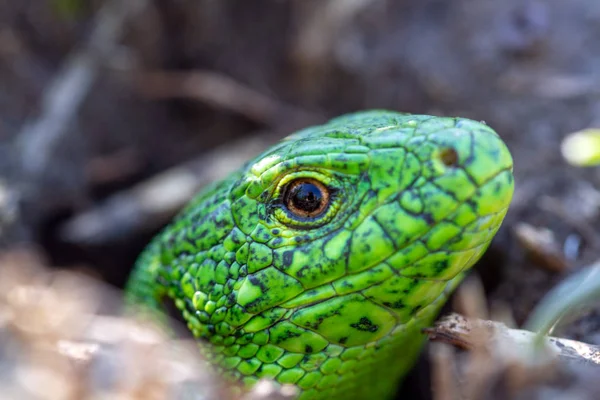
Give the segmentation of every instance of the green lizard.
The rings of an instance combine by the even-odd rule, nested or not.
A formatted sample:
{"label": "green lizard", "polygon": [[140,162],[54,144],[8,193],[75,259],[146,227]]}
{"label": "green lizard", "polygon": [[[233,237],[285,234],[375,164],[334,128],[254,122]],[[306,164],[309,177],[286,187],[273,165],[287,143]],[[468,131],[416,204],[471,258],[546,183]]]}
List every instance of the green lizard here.
{"label": "green lizard", "polygon": [[390,399],[399,382],[413,364],[425,339],[420,330],[430,325],[447,298],[486,249],[505,216],[513,191],[512,158],[498,135],[485,124],[465,119],[414,115],[385,111],[366,111],[339,117],[324,125],[301,130],[260,155],[230,177],[203,190],[170,226],[161,233],[141,256],[127,288],[130,299],[159,309],[165,298],[173,300],[212,366],[226,377],[250,386],[263,377],[298,386],[301,399]]}

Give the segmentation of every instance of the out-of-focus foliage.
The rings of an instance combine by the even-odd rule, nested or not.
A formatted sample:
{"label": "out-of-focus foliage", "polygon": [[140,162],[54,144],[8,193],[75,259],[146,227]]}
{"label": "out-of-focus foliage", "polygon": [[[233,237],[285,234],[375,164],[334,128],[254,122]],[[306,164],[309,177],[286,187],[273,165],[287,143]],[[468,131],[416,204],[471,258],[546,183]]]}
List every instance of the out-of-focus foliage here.
{"label": "out-of-focus foliage", "polygon": [[577,166],[592,166],[600,164],[600,129],[586,129],[568,135],[562,142],[561,150],[564,158],[571,164]]}

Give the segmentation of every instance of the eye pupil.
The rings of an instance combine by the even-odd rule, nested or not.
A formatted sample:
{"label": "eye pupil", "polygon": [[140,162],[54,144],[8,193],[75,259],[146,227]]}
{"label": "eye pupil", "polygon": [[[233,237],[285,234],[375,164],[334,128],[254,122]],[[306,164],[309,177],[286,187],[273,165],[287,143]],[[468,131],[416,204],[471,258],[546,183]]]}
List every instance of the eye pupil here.
{"label": "eye pupil", "polygon": [[292,189],[291,198],[292,204],[298,209],[310,213],[320,208],[323,198],[321,191],[315,184],[308,182],[304,182],[297,185]]}

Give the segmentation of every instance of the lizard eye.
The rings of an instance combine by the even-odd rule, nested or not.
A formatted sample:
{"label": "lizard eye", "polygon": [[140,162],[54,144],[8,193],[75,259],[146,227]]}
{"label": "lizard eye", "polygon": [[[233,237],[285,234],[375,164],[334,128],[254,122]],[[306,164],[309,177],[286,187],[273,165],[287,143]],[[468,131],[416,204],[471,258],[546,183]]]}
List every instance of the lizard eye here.
{"label": "lizard eye", "polygon": [[338,179],[332,174],[327,175],[318,171],[300,170],[285,175],[280,178],[275,189],[271,194],[270,212],[272,217],[279,223],[293,229],[304,230],[317,229],[332,221],[348,198],[348,194],[353,190],[345,186],[344,182]]}
{"label": "lizard eye", "polygon": [[290,182],[285,190],[283,199],[286,207],[290,212],[296,216],[304,218],[309,218],[317,216],[323,212],[329,204],[330,198],[329,190],[320,182],[316,180],[307,178],[301,178]]}

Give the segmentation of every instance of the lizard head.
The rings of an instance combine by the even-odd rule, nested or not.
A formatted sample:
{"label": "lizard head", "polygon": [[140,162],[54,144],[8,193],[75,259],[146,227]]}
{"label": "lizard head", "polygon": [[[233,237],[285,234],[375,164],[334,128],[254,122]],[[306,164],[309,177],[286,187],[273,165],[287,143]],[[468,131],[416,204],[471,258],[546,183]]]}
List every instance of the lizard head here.
{"label": "lizard head", "polygon": [[[164,278],[173,282],[172,293],[195,335],[211,341],[226,370],[251,380],[261,376],[272,376],[281,382],[299,383],[314,365],[318,368],[330,359],[342,360],[345,353],[361,350],[361,368],[367,368],[367,355],[389,341],[408,341],[410,328],[429,324],[453,288],[486,249],[505,216],[513,191],[512,159],[505,145],[494,131],[483,123],[457,118],[444,118],[375,111],[342,116],[324,125],[299,131],[260,156],[231,178],[207,191],[184,212],[174,228],[163,238],[162,265],[170,265]],[[298,370],[300,360],[310,366]]]}
{"label": "lizard head", "polygon": [[324,336],[328,342],[351,346],[377,340],[421,312],[447,289],[448,283],[468,269],[483,253],[499,227],[510,203],[513,189],[512,160],[509,152],[497,134],[485,124],[465,119],[407,115],[377,111],[340,117],[323,126],[300,131],[249,165],[248,172],[231,190],[232,215],[237,226],[247,237],[242,261],[245,277],[237,294],[238,303],[252,313],[258,314],[275,306],[295,310],[289,321]]}

